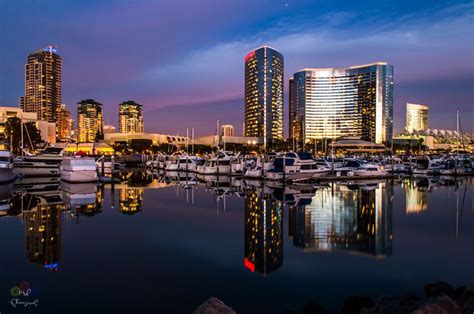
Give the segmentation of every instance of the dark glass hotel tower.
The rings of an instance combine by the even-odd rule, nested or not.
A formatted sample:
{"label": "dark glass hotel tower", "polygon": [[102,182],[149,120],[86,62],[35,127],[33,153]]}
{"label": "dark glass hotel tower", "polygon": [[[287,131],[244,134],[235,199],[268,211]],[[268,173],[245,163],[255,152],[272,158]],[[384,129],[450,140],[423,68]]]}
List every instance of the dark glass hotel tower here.
{"label": "dark glass hotel tower", "polygon": [[334,138],[345,136],[351,136],[358,137],[364,140],[376,143],[385,143],[391,141],[393,125],[393,67],[386,63],[378,62],[370,64],[338,69],[330,68],[304,69],[294,74],[293,79],[293,85],[290,91],[291,99],[290,123],[295,125],[290,127],[306,142],[317,139]]}
{"label": "dark glass hotel tower", "polygon": [[37,119],[56,123],[61,104],[61,76],[62,60],[55,46],[49,46],[45,48],[29,54],[27,63],[25,66],[25,95],[20,102],[21,108],[26,112],[37,112]]}
{"label": "dark glass hotel tower", "polygon": [[245,136],[250,137],[259,137],[265,146],[270,146],[274,140],[283,140],[283,118],[284,76],[284,60],[281,53],[267,46],[264,46],[248,53],[245,59]]}

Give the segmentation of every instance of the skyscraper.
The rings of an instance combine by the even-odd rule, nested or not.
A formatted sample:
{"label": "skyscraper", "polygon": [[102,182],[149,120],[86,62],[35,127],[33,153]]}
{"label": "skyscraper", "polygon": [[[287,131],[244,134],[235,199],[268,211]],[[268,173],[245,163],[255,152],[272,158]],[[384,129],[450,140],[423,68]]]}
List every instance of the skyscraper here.
{"label": "skyscraper", "polygon": [[81,143],[88,143],[95,142],[103,138],[103,121],[102,104],[92,99],[86,99],[88,100],[83,100],[78,103],[78,128],[77,141]]}
{"label": "skyscraper", "polygon": [[57,52],[57,48],[53,46],[47,46],[47,47],[29,54],[27,62],[25,66],[25,96],[20,99],[20,106],[26,112],[36,112],[38,120],[42,120],[50,122],[56,123],[58,111],[61,104],[61,76],[62,60],[60,56]]}
{"label": "skyscraper", "polygon": [[127,101],[119,104],[119,129],[120,133],[143,133],[144,131],[143,114],[142,105],[138,104],[133,101]]}
{"label": "skyscraper", "polygon": [[406,125],[405,129],[411,133],[414,131],[424,131],[428,129],[428,106],[419,104],[407,103],[406,108]]}
{"label": "skyscraper", "polygon": [[343,136],[355,136],[367,141],[378,143],[391,141],[393,129],[393,67],[386,63],[378,62],[370,64],[338,69],[330,68],[308,68],[295,73],[293,77],[293,85],[290,90],[291,124],[290,128],[296,132],[306,142],[317,139],[330,138],[335,138]]}
{"label": "skyscraper", "polygon": [[57,131],[57,137],[58,141],[63,142],[68,142],[68,141],[71,137],[73,126],[73,120],[70,112],[67,108],[65,104],[61,104],[58,111],[58,116],[56,125]]}
{"label": "skyscraper", "polygon": [[283,140],[283,124],[284,70],[284,62],[283,55],[279,52],[267,46],[264,46],[248,53],[245,58],[245,136],[261,138],[264,145],[271,145],[274,140]]}
{"label": "skyscraper", "polygon": [[233,137],[234,135],[234,129],[233,125],[222,125],[221,128],[221,136],[229,137]]}

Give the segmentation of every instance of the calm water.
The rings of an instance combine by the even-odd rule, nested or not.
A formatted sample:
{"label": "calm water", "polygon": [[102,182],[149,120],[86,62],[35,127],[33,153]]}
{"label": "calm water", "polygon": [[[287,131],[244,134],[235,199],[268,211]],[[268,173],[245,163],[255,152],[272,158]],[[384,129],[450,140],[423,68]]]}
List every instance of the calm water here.
{"label": "calm water", "polygon": [[[0,313],[189,313],[210,296],[216,296],[241,313],[281,313],[286,309],[300,309],[307,301],[318,300],[331,311],[338,312],[345,298],[351,295],[399,295],[410,292],[421,294],[423,285],[432,280],[445,280],[454,285],[474,282],[474,231],[473,178],[455,182],[439,179],[400,180],[394,183],[382,181],[357,184],[329,184],[325,186],[265,186],[260,183],[208,178],[208,183],[180,182],[136,172],[121,176],[125,180],[114,188],[91,185],[59,186],[52,182],[44,182],[40,185],[25,181],[20,185],[1,187],[0,236]],[[11,296],[11,288],[22,284],[21,288],[31,288],[31,295]],[[24,302],[37,302],[37,308],[32,305],[11,307],[12,298]]]}

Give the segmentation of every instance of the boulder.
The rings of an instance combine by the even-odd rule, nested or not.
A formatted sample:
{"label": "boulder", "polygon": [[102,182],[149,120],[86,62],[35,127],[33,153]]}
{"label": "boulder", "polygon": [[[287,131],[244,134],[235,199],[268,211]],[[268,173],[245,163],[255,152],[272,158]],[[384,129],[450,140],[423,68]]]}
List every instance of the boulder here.
{"label": "boulder", "polygon": [[329,314],[329,311],[328,311],[318,302],[313,301],[313,302],[308,303],[304,306],[303,313],[304,314]]}
{"label": "boulder", "polygon": [[382,297],[378,299],[374,307],[370,308],[362,308],[360,313],[369,314],[390,314],[411,313],[419,307],[422,303],[421,299],[414,295],[408,295],[400,297]]}
{"label": "boulder", "polygon": [[454,292],[454,296],[455,298],[461,306],[471,298],[474,297],[474,287],[471,285],[463,285],[465,286],[458,287]]}
{"label": "boulder", "polygon": [[430,299],[415,311],[412,313],[417,314],[462,314],[461,309],[458,304],[447,295],[441,295]]}
{"label": "boulder", "polygon": [[363,308],[371,308],[375,305],[374,301],[370,298],[369,297],[351,296],[345,300],[342,309],[342,314],[359,314]]}
{"label": "boulder", "polygon": [[470,299],[463,303],[462,308],[462,313],[465,314],[473,314],[474,312],[474,297],[471,297]]}
{"label": "boulder", "polygon": [[441,281],[437,281],[437,282],[430,283],[424,286],[424,289],[426,297],[429,298],[439,296],[444,294],[450,297],[454,297],[454,291],[453,287],[449,284],[445,282]]}
{"label": "boulder", "polygon": [[194,309],[193,314],[235,314],[236,312],[231,308],[226,305],[222,301],[217,298],[213,297],[211,297],[202,304],[195,310]]}

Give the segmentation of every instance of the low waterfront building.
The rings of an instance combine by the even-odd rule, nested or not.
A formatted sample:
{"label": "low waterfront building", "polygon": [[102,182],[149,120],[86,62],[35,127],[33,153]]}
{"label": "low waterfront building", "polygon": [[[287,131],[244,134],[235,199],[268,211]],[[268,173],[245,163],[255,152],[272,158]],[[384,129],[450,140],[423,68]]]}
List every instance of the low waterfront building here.
{"label": "low waterfront building", "polygon": [[104,142],[111,145],[116,144],[120,144],[129,143],[133,140],[151,140],[153,145],[166,144],[164,143],[171,144],[182,145],[189,141],[189,138],[187,137],[176,135],[170,135],[154,133],[104,133]]}
{"label": "low waterfront building", "polygon": [[5,143],[9,141],[5,137],[5,129],[8,118],[18,118],[24,123],[34,123],[36,127],[40,132],[42,140],[52,144],[56,143],[56,125],[57,124],[37,119],[37,112],[25,112],[21,109],[16,107],[0,107],[0,149],[6,149]]}
{"label": "low waterfront building", "polygon": [[371,142],[363,140],[357,137],[340,137],[333,142],[329,144],[329,148],[335,151],[342,151],[350,153],[381,153],[385,151],[385,147],[384,144],[378,144]]}

